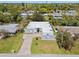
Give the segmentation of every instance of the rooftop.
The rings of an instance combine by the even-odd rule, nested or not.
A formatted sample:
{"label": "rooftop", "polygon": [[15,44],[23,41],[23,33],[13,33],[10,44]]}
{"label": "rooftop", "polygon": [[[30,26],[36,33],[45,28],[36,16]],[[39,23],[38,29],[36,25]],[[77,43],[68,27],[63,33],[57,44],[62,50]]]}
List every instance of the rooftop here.
{"label": "rooftop", "polygon": [[42,28],[43,33],[48,32],[52,32],[49,30],[52,30],[52,28],[49,22],[30,22],[26,28],[28,29],[33,28]]}
{"label": "rooftop", "polygon": [[3,25],[0,25],[0,30],[5,30],[9,32],[10,33],[15,33],[18,28],[17,25],[19,24],[7,24]]}
{"label": "rooftop", "polygon": [[30,22],[26,28],[25,29],[25,33],[30,33],[29,31],[32,30],[31,33],[32,33],[36,33],[38,28],[41,30],[42,34],[42,38],[45,39],[49,39],[47,38],[52,39],[54,38],[54,35],[52,27],[49,22]]}

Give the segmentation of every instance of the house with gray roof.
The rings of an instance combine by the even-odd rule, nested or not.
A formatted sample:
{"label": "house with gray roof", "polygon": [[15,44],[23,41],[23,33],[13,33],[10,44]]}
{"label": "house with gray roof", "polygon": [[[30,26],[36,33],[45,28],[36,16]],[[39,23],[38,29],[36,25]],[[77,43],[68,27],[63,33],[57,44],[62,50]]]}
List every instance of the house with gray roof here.
{"label": "house with gray roof", "polygon": [[6,24],[4,25],[0,25],[0,30],[4,30],[10,34],[15,34],[19,29],[18,24]]}

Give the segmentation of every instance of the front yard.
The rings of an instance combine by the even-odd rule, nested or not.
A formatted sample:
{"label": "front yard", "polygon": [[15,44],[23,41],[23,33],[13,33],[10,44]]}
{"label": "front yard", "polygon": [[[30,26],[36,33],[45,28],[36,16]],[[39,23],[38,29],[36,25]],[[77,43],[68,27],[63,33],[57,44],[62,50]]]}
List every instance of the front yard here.
{"label": "front yard", "polygon": [[23,39],[23,33],[17,33],[15,36],[6,38],[5,39],[1,39],[0,42],[0,53],[11,53],[12,50],[15,50],[13,51],[18,52],[22,44],[23,40],[22,37]]}
{"label": "front yard", "polygon": [[32,41],[32,45],[31,50],[32,54],[54,54],[61,53],[61,52],[58,47],[55,40],[42,40],[40,39],[36,40],[35,37]]}
{"label": "front yard", "polygon": [[71,51],[67,51],[63,49],[59,49],[55,40],[43,40],[39,39],[37,40],[34,38],[33,37],[31,49],[32,54],[79,54],[79,41],[78,39],[75,43],[75,46],[73,47]]}

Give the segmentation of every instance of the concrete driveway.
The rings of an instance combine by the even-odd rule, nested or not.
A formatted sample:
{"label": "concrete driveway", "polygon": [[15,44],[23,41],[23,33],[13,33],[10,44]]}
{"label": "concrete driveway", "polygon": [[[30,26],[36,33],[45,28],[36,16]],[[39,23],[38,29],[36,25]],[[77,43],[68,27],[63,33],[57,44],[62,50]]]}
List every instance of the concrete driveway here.
{"label": "concrete driveway", "polygon": [[18,54],[22,55],[20,54],[25,55],[30,55],[31,53],[31,46],[32,42],[33,34],[24,34],[23,37],[24,41],[21,48],[18,53]]}
{"label": "concrete driveway", "polygon": [[37,33],[33,34],[24,34],[23,37],[24,41],[22,45],[20,51],[19,49],[18,55],[31,55],[31,50],[32,38],[34,37],[41,36],[41,33]]}

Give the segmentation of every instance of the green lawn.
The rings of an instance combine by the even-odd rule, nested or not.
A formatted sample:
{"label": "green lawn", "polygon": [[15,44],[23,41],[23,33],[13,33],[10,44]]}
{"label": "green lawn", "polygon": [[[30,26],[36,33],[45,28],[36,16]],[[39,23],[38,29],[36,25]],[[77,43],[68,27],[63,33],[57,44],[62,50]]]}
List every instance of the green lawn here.
{"label": "green lawn", "polygon": [[[36,40],[35,37],[32,41],[32,43],[31,50],[32,54],[79,54],[79,41],[77,41],[76,40],[75,45],[70,52],[68,51],[63,50],[65,49],[59,49],[57,45],[55,40],[40,40],[42,39]],[[38,43],[37,45],[35,44]]]}
{"label": "green lawn", "polygon": [[13,50],[16,50],[14,51],[18,52],[21,46],[23,41],[22,36],[23,38],[23,33],[17,33],[15,36],[11,37],[9,37],[5,39],[0,40],[0,53],[9,53]]}

